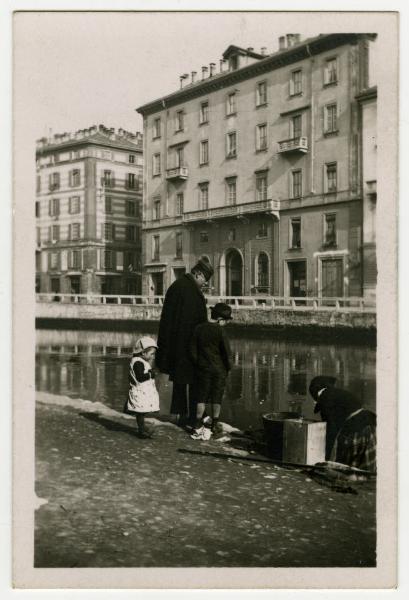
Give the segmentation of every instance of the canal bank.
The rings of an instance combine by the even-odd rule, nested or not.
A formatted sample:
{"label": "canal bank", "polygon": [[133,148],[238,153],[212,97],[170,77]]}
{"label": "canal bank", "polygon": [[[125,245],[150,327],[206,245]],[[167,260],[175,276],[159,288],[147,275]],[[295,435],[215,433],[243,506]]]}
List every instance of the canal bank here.
{"label": "canal bank", "polygon": [[[375,489],[362,487],[357,494],[341,494],[316,482],[300,469],[286,469],[276,465],[246,461],[247,451],[234,449],[222,442],[195,442],[183,431],[168,422],[153,421],[154,433],[152,440],[142,440],[135,437],[133,419],[98,403],[38,392],[36,420],[36,495],[46,502],[36,512],[35,567],[256,567],[371,567],[376,563]],[[197,449],[221,452],[235,452],[237,458],[223,459],[192,454]]]}

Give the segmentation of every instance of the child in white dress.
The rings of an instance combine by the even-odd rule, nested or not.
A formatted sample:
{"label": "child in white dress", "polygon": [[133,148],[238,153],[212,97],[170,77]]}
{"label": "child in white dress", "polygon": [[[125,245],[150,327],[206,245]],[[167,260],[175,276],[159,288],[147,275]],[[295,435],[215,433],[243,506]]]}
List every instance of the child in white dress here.
{"label": "child in white dress", "polygon": [[128,398],[124,408],[127,413],[135,414],[138,431],[138,436],[143,439],[152,437],[152,433],[145,429],[145,414],[148,413],[159,411],[159,396],[155,384],[152,368],[154,362],[157,346],[155,340],[146,336],[139,339],[136,344],[130,364],[129,375],[129,389]]}

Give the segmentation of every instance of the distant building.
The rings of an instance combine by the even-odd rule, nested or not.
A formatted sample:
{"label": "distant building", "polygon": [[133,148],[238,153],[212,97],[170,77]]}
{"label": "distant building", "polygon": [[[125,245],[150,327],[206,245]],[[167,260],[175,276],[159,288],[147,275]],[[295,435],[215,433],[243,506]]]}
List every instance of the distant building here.
{"label": "distant building", "polygon": [[116,132],[101,125],[78,131],[73,134],[66,133],[37,141],[36,155],[37,173],[36,208],[37,239],[36,256],[36,290],[42,292],[69,293],[136,294],[141,292],[141,241],[143,160],[142,153],[142,137],[140,133],[133,134],[122,129]]}
{"label": "distant building", "polygon": [[374,300],[376,296],[377,270],[376,249],[376,215],[377,193],[377,86],[366,89],[356,97],[361,107],[361,146],[362,168],[363,220],[362,264],[363,268],[363,294],[367,299]]}
{"label": "distant building", "polygon": [[227,295],[270,294],[284,296],[362,296],[362,206],[363,198],[360,147],[360,117],[358,95],[368,88],[369,49],[376,36],[363,34],[327,34],[302,41],[297,33],[279,38],[279,50],[268,55],[265,48],[256,53],[253,48],[227,47],[216,73],[216,65],[203,66],[201,74],[193,72],[188,83],[186,73],[180,77],[181,89],[138,108],[144,119],[144,157],[143,290],[160,294],[182,273],[190,269],[199,257],[207,257],[216,268],[212,284],[214,294]]}

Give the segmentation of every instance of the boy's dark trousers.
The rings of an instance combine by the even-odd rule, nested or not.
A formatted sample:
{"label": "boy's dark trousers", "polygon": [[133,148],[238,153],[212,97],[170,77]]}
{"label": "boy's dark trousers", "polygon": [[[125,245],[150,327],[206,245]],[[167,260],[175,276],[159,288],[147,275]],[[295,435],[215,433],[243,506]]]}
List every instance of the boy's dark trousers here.
{"label": "boy's dark trousers", "polygon": [[198,377],[197,388],[197,402],[203,403],[210,402],[214,404],[221,404],[226,383],[227,375],[226,371],[212,370],[214,371],[201,371]]}

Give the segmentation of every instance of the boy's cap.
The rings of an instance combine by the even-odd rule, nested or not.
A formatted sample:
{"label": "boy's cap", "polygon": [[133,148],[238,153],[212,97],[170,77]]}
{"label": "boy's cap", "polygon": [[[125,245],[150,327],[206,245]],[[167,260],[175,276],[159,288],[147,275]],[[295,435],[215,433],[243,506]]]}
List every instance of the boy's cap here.
{"label": "boy's cap", "polygon": [[230,320],[233,318],[232,315],[232,311],[231,306],[225,303],[217,303],[217,304],[211,307],[210,306],[211,312],[211,316],[216,319],[221,318],[225,320]]}
{"label": "boy's cap", "polygon": [[207,282],[212,277],[214,273],[214,270],[211,264],[207,261],[201,258],[193,268],[192,270],[199,270],[204,276]]}
{"label": "boy's cap", "polygon": [[133,352],[135,354],[139,354],[148,349],[149,348],[156,348],[158,347],[156,342],[153,338],[146,336],[144,336],[137,340]]}

